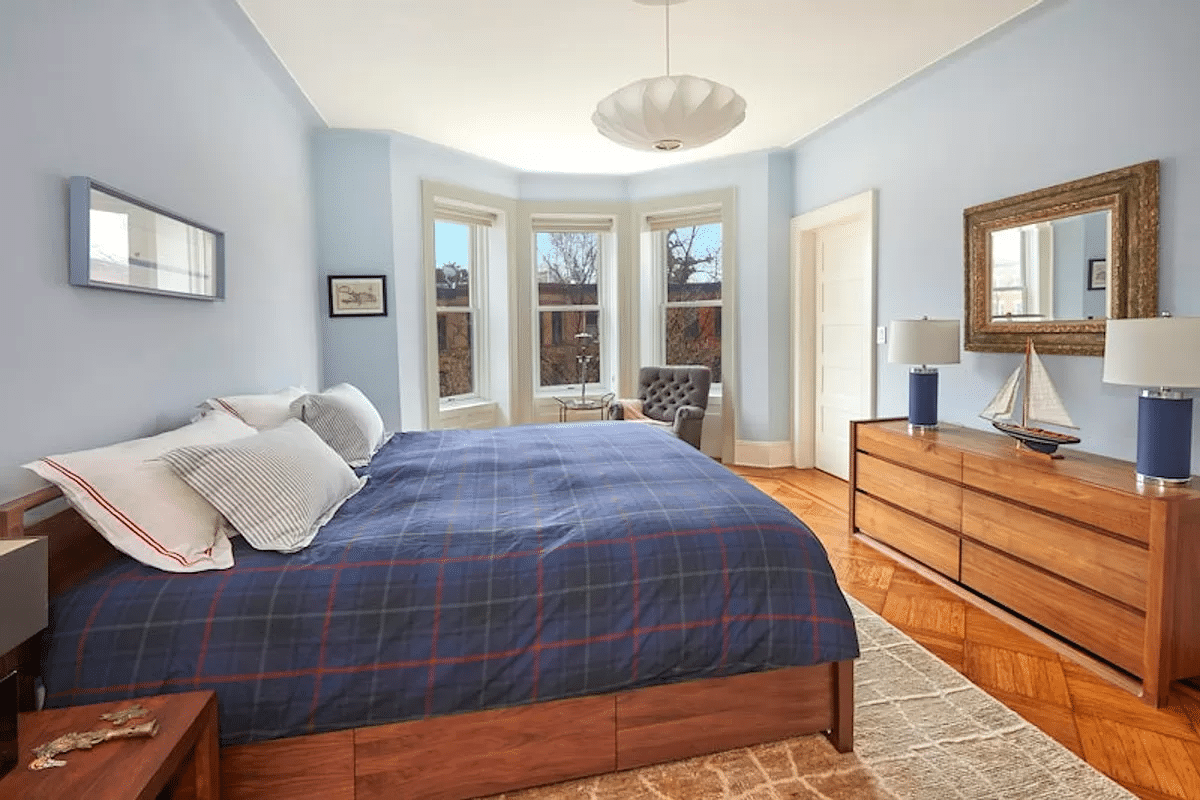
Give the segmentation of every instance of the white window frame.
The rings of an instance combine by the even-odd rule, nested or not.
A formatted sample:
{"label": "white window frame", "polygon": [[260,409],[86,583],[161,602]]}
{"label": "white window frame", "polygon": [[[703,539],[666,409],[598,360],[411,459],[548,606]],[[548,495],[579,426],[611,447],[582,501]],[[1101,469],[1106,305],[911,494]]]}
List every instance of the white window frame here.
{"label": "white window frame", "polygon": [[[616,328],[608,323],[616,307],[617,280],[615,235],[617,220],[611,215],[595,214],[536,214],[531,219],[531,305],[532,315],[530,324],[532,384],[535,397],[546,397],[574,392],[581,388],[578,380],[562,384],[541,385],[541,314],[557,312],[595,312],[597,317],[598,357],[598,381],[588,383],[590,397],[611,391],[610,375],[614,372],[614,361],[617,357],[617,350],[612,344],[611,332]],[[540,304],[538,273],[539,265],[537,243],[537,235],[544,232],[567,232],[594,233],[598,236],[597,275],[598,290],[597,303],[585,305]]]}
{"label": "white window frame", "polygon": [[[643,226],[647,234],[644,239],[643,261],[652,267],[643,274],[643,330],[650,333],[642,337],[643,363],[666,365],[666,330],[668,308],[708,307],[721,308],[721,321],[722,379],[728,367],[726,342],[728,298],[728,278],[725,268],[727,261],[728,226],[719,204],[706,204],[701,206],[648,213],[643,217]],[[667,237],[672,229],[707,224],[721,224],[722,250],[722,287],[720,300],[686,301],[668,301],[667,296]],[[723,389],[722,382],[713,381],[709,396],[720,396]]]}
{"label": "white window frame", "polygon": [[486,309],[483,300],[486,296],[488,225],[459,218],[451,218],[439,208],[435,215],[435,227],[438,222],[466,225],[468,230],[468,304],[464,306],[443,306],[437,302],[436,271],[440,266],[435,259],[434,272],[431,278],[434,282],[434,307],[435,335],[432,349],[436,367],[440,349],[440,332],[438,322],[441,314],[470,314],[470,332],[473,388],[470,392],[444,397],[440,395],[440,375],[438,383],[439,405],[441,409],[487,398],[486,379],[487,359],[480,358],[481,351],[486,351],[486,340],[481,338],[486,336]]}
{"label": "white window frame", "polygon": [[1009,317],[996,315],[996,295],[1002,292],[1018,292],[1021,297],[1022,313],[1011,318],[1019,321],[1042,320],[1051,317],[1053,306],[1054,269],[1053,250],[1054,246],[1053,227],[1050,223],[1034,223],[1016,229],[1020,238],[1017,270],[1021,281],[1019,285],[992,287],[992,314],[995,319],[1003,320]]}
{"label": "white window frame", "polygon": [[[461,197],[464,193],[443,185],[425,184],[426,252],[424,267],[427,316],[426,325],[426,404],[429,428],[464,427],[489,427],[505,416],[493,397],[494,379],[490,365],[494,356],[491,350],[494,322],[492,318],[489,273],[496,269],[493,258],[499,258],[501,267],[506,268],[504,219],[505,210]],[[442,398],[440,392],[438,333],[438,312],[463,312],[472,311],[473,392]],[[437,222],[453,222],[469,225],[470,294],[468,307],[441,307],[437,301],[436,275],[437,263],[435,228]]]}

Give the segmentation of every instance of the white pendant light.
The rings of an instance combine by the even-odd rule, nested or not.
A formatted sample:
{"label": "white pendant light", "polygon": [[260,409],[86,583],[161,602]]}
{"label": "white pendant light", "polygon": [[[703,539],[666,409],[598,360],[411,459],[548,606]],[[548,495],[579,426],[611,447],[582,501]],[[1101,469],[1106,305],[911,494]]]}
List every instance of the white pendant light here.
{"label": "white pendant light", "polygon": [[723,137],[745,119],[745,100],[732,89],[719,83],[691,75],[671,75],[669,48],[669,5],[686,0],[635,0],[646,5],[664,4],[666,17],[666,75],[636,81],[617,90],[599,102],[591,119],[601,134],[624,146],[645,150],[672,151],[702,146]]}

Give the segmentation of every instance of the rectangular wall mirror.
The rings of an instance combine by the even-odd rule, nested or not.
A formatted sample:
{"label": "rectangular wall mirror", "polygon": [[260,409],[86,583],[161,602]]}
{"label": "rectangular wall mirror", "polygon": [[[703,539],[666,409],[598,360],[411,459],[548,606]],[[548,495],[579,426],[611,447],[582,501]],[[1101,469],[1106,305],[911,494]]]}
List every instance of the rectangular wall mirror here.
{"label": "rectangular wall mirror", "polygon": [[1041,353],[1103,355],[1105,319],[1154,316],[1157,312],[1158,161],[1151,161],[965,209],[964,213],[966,350],[997,352],[1022,352],[1029,337]]}
{"label": "rectangular wall mirror", "polygon": [[224,234],[83,176],[75,176],[69,180],[69,283],[76,285],[211,300],[224,298]]}

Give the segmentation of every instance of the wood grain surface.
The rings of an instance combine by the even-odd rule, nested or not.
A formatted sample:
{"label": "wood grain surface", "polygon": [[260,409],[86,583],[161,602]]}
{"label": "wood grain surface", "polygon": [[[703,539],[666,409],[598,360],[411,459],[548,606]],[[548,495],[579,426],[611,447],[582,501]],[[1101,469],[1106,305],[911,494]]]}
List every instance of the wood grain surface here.
{"label": "wood grain surface", "polygon": [[614,699],[613,695],[557,701],[356,729],[355,734],[355,797],[359,800],[380,800],[407,797],[435,800],[458,800],[615,770]]}
{"label": "wood grain surface", "polygon": [[1142,676],[1143,660],[1142,646],[1146,619],[1140,614],[990,549],[964,541],[962,553],[962,583],[999,603],[1057,632],[1088,650],[1135,675]]}
{"label": "wood grain surface", "polygon": [[[1147,703],[1166,703],[1171,682],[1200,671],[1200,492],[1200,480],[1181,486],[1159,487],[1138,482],[1131,462],[1067,449],[1062,460],[1032,459],[1017,453],[1010,437],[950,424],[922,432],[909,431],[903,419],[852,422],[854,477],[851,529],[932,568],[941,579],[976,591],[999,615],[1002,606],[1044,627],[1065,642],[1141,678],[1136,689]],[[937,454],[944,463],[952,451],[961,455],[960,503],[943,488],[952,480],[931,478],[927,460],[910,463],[893,459],[904,453]],[[957,571],[949,555],[954,551],[946,531],[961,537],[961,556]],[[906,515],[880,511],[880,504],[896,507],[927,524],[913,524]]]}
{"label": "wood grain surface", "polygon": [[[66,733],[87,731],[109,725],[99,715],[130,706],[133,701],[111,702],[20,714],[19,736],[21,763],[0,782],[0,797],[27,800],[64,800],[69,797],[84,800],[154,800],[184,766],[195,771],[176,780],[190,786],[197,800],[218,800],[220,785],[216,747],[216,700],[213,692],[193,692],[137,699],[159,723],[159,733],[155,737],[114,740],[97,745],[92,750],[72,751],[60,756],[67,766],[39,771],[28,770],[31,749]],[[193,750],[202,742],[201,749],[193,759]]]}
{"label": "wood grain surface", "polygon": [[793,667],[770,672],[647,688],[638,692],[618,694],[616,701],[617,727],[617,769],[625,769],[799,735],[802,731],[827,730],[833,727],[834,713],[826,699],[834,694],[835,668],[828,664],[809,667]]}
{"label": "wood grain surface", "polygon": [[1146,609],[1148,559],[1147,548],[1060,519],[1035,512],[990,496],[968,490],[964,492],[963,515],[963,534],[1140,610]]}
{"label": "wood grain surface", "polygon": [[953,580],[959,580],[960,548],[960,537],[927,521],[865,494],[860,494],[856,501],[856,527],[861,531],[928,565]]}
{"label": "wood grain surface", "polygon": [[294,737],[222,748],[220,756],[223,800],[261,800],[291,798],[299,800],[354,800],[354,743],[353,730]]}

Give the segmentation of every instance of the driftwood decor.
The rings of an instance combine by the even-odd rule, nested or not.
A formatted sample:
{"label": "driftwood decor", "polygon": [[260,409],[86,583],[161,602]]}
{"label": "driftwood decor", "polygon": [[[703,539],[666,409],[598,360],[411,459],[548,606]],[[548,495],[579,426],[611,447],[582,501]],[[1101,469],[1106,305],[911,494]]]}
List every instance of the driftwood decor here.
{"label": "driftwood decor", "polygon": [[100,715],[100,718],[117,727],[99,728],[84,732],[72,732],[61,735],[47,743],[38,746],[33,749],[34,758],[28,768],[35,771],[64,766],[68,763],[55,757],[74,750],[86,750],[106,741],[127,738],[154,737],[159,731],[159,723],[154,717],[143,723],[126,727],[121,727],[131,720],[145,716],[150,712],[139,703],[119,711]]}
{"label": "driftwood decor", "polygon": [[[964,350],[991,352],[1024,352],[1026,340],[1031,339],[1040,354],[1103,355],[1106,318],[1144,318],[1157,315],[1159,199],[1159,162],[1146,162],[968,208],[964,212],[965,309]],[[1007,316],[993,314],[993,234],[1104,211],[1109,212],[1108,258],[1103,309],[1091,319],[1053,319],[1053,313]],[[1071,272],[1061,285],[1084,287],[1090,265],[1081,259],[1078,276]]]}

